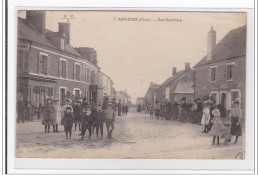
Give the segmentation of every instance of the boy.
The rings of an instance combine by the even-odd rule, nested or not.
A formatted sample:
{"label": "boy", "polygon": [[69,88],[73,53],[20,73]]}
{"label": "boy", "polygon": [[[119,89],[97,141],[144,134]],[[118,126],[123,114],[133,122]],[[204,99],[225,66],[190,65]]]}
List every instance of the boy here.
{"label": "boy", "polygon": [[85,133],[88,128],[89,134],[89,140],[91,137],[91,128],[93,119],[93,115],[91,111],[91,106],[89,105],[85,108],[84,106],[82,109],[82,114],[83,112],[82,119],[82,135],[81,133],[82,137],[81,140],[85,139],[84,138]]}
{"label": "boy", "polygon": [[66,134],[66,140],[68,137],[68,132],[70,136],[69,138],[71,138],[71,135],[73,123],[73,117],[71,112],[72,108],[71,107],[67,107],[65,112],[64,115],[64,127]]}

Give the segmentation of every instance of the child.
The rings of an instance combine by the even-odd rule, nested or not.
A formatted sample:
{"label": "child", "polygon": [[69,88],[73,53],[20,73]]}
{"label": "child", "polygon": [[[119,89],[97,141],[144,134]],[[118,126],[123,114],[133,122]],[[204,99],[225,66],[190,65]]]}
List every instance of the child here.
{"label": "child", "polygon": [[85,133],[88,128],[89,134],[89,140],[91,137],[92,121],[93,121],[92,116],[91,107],[89,104],[86,108],[84,107],[83,106],[82,113],[83,113],[82,118],[82,135],[81,133],[82,137],[81,140],[85,139],[84,138]]}
{"label": "child", "polygon": [[231,122],[229,121],[225,121],[227,122],[224,122],[223,130],[223,134],[222,134],[221,138],[224,139],[224,143],[226,146],[227,142],[230,142],[232,137],[231,132]]}
{"label": "child", "polygon": [[201,121],[201,125],[205,125],[204,130],[202,133],[208,133],[209,128],[208,127],[210,119],[210,111],[211,101],[209,100],[208,99],[205,103],[205,105],[203,109],[203,113]]}
{"label": "child", "polygon": [[50,97],[49,99],[48,97],[47,102],[44,108],[44,114],[42,122],[43,125],[45,125],[45,133],[50,133],[49,129],[50,131],[51,119],[53,118],[55,110],[54,111],[53,101]]}
{"label": "child", "polygon": [[68,132],[70,135],[69,139],[70,138],[71,138],[72,127],[73,125],[73,117],[71,112],[72,108],[71,107],[67,107],[66,110],[66,112],[64,114],[64,127],[66,134],[66,140],[68,137]]}
{"label": "child", "polygon": [[213,123],[210,133],[213,137],[213,143],[211,144],[215,145],[215,140],[217,136],[217,145],[219,145],[219,137],[223,136],[222,135],[222,122],[220,114],[220,111],[218,109],[214,109],[212,112],[212,113],[214,117],[211,121]]}
{"label": "child", "polygon": [[73,112],[74,116],[75,129],[75,131],[77,127],[77,123],[79,126],[79,130],[81,130],[81,125],[80,127],[81,119],[81,101],[79,100],[77,100],[77,104],[75,105],[73,109],[74,109],[74,114]]}

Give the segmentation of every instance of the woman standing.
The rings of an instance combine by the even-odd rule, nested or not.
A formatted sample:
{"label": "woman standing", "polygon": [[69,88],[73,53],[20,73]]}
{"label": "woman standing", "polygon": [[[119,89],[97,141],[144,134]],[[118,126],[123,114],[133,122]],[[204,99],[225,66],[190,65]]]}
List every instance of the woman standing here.
{"label": "woman standing", "polygon": [[209,129],[208,127],[210,120],[210,113],[211,101],[209,100],[208,99],[205,103],[205,105],[203,109],[203,113],[202,117],[201,124],[204,125],[204,131],[201,133],[208,133]]}
{"label": "woman standing", "polygon": [[57,132],[59,132],[58,129],[58,125],[61,125],[61,110],[60,101],[59,99],[55,99],[54,104],[54,112],[55,110],[54,114],[54,118],[55,130]]}
{"label": "woman standing", "polygon": [[179,112],[178,120],[176,121],[181,122],[185,122],[186,118],[187,108],[186,101],[186,97],[182,97],[180,101]]}
{"label": "woman standing", "polygon": [[229,116],[231,120],[231,134],[235,136],[236,136],[236,140],[235,140],[234,144],[236,144],[238,140],[238,137],[242,135],[241,126],[240,127],[240,122],[242,118],[242,110],[239,106],[240,102],[240,99],[238,98],[236,98],[233,102],[234,107],[231,110]]}
{"label": "woman standing", "polygon": [[50,132],[49,129],[50,131],[50,126],[52,123],[52,121],[51,121],[54,115],[54,111],[53,100],[51,98],[47,98],[47,102],[44,108],[44,114],[42,122],[43,125],[45,125],[45,133]]}

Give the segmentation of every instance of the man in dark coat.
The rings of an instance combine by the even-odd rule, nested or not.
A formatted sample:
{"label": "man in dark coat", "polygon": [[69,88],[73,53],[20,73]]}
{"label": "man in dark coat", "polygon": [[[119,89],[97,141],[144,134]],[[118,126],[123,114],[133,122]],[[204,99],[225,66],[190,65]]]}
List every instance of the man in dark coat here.
{"label": "man in dark coat", "polygon": [[23,124],[24,122],[25,108],[25,103],[22,97],[17,101],[17,108],[18,120],[18,124],[21,120]]}
{"label": "man in dark coat", "polygon": [[102,110],[106,110],[108,106],[109,100],[109,99],[110,98],[106,97],[105,96],[104,101],[102,105]]}
{"label": "man in dark coat", "polygon": [[166,120],[170,120],[171,119],[172,111],[172,103],[171,102],[167,102],[166,105],[166,115],[165,116]]}
{"label": "man in dark coat", "polygon": [[197,107],[196,114],[199,126],[200,124],[201,126],[201,122],[203,111],[203,106],[202,102],[200,98],[198,98],[196,99]]}
{"label": "man in dark coat", "polygon": [[114,97],[112,100],[112,108],[116,113],[117,111],[117,106],[116,99]]}

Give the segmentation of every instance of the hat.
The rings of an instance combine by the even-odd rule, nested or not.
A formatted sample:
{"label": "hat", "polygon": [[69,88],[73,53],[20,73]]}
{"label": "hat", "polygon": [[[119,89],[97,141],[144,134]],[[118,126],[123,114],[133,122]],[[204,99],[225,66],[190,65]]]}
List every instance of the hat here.
{"label": "hat", "polygon": [[181,100],[186,100],[186,97],[182,97]]}
{"label": "hat", "polygon": [[207,100],[206,99],[205,104],[211,104],[212,103],[211,100]]}
{"label": "hat", "polygon": [[65,108],[67,109],[73,109],[69,106],[67,107]]}
{"label": "hat", "polygon": [[219,109],[214,109],[212,112],[213,115],[216,116],[220,116],[220,112]]}
{"label": "hat", "polygon": [[241,101],[239,98],[237,98],[232,102],[233,104],[238,103],[238,104],[242,102]]}

